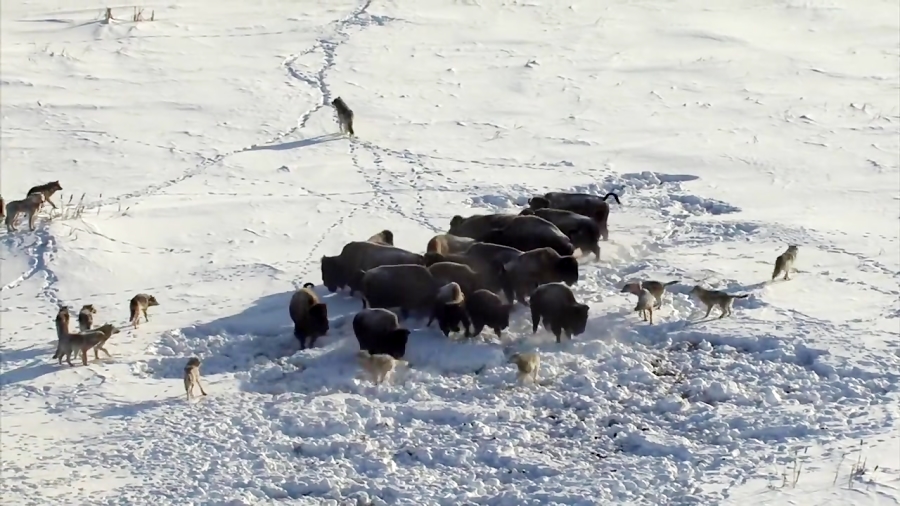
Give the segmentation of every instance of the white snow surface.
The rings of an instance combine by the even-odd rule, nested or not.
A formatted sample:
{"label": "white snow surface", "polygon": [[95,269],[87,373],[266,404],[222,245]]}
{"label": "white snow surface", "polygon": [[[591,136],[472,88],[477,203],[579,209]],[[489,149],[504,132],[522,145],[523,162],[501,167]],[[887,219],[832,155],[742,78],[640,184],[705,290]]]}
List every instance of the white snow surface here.
{"label": "white snow surface", "polygon": [[[385,0],[188,0],[143,5],[145,22],[131,22],[132,6],[112,6],[115,20],[102,22],[102,3],[79,0],[3,2],[1,15],[2,196],[21,199],[28,187],[58,179],[64,188],[56,203],[86,194],[81,218],[40,219],[37,231],[0,232],[2,503],[21,505],[599,505],[618,504],[841,505],[900,504],[900,5],[894,0],[713,1]],[[532,334],[529,312],[520,306],[503,338],[451,339],[414,319],[407,359],[393,383],[377,387],[361,378],[350,321],[360,300],[316,287],[329,307],[332,331],[311,350],[299,352],[286,308],[291,292],[305,282],[321,283],[319,259],[387,227],[398,246],[418,251],[457,214],[519,211],[530,195],[549,191],[617,192],[600,263],[584,262],[575,295],[591,307],[586,333],[559,345],[545,329]],[[126,324],[129,298],[144,291],[160,299],[148,322],[112,337],[111,357],[72,367],[52,361],[56,306],[95,304],[97,323]],[[635,297],[618,291],[630,279],[677,280],[650,326],[634,312]],[[696,284],[751,296],[735,301],[733,317],[701,319],[705,308],[687,293]],[[514,385],[515,367],[504,360],[514,350],[539,350],[542,364],[539,385]],[[183,395],[182,367],[197,355],[208,395],[188,404]],[[339,95],[355,110],[357,138],[339,137],[330,101]],[[775,259],[790,243],[800,246],[796,270],[789,281],[768,282]],[[866,471],[850,473],[860,456]]]}

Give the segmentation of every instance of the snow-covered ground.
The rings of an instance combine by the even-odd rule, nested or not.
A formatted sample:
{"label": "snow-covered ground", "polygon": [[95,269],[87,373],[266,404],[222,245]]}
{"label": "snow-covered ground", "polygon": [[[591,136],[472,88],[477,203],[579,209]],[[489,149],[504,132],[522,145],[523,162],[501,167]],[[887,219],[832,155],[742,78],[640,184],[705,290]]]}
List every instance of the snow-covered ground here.
{"label": "snow-covered ground", "polygon": [[[131,22],[132,5],[113,6],[114,21],[102,23],[102,2],[57,0],[1,4],[2,196],[19,199],[33,185],[59,179],[70,216],[40,221],[38,231],[0,232],[2,503],[21,505],[504,505],[601,504],[857,505],[900,504],[900,8],[895,0],[664,1],[394,0],[187,0],[143,5],[145,22]],[[584,264],[576,295],[592,307],[587,333],[559,346],[544,329],[532,336],[530,317],[520,308],[503,340],[450,341],[418,321],[407,352],[411,365],[393,384],[375,387],[360,378],[350,324],[360,301],[319,289],[329,306],[333,329],[316,349],[298,353],[286,307],[292,290],[304,282],[320,283],[319,258],[387,227],[399,246],[417,251],[456,214],[517,212],[530,194],[558,190],[619,193],[599,264]],[[115,336],[108,347],[114,356],[71,368],[52,361],[56,305],[95,304],[98,322],[126,323],[129,298],[143,291],[160,299],[148,322]],[[630,278],[678,280],[652,327],[633,314],[635,298],[618,292]],[[733,318],[700,320],[704,309],[687,295],[694,283],[751,295],[736,302]],[[513,386],[515,371],[503,358],[513,349],[539,349],[543,360],[542,385]],[[187,404],[180,379],[183,365],[199,355],[208,396]],[[339,95],[355,110],[358,139],[340,138],[329,102]],[[801,248],[794,279],[767,283],[774,260],[791,243]],[[85,213],[74,219],[71,210],[84,193]]]}

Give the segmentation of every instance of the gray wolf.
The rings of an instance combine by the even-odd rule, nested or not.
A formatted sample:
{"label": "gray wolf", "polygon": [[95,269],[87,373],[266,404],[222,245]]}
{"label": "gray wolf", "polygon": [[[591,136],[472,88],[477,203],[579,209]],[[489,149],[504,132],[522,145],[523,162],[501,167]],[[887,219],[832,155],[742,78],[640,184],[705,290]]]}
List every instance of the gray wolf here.
{"label": "gray wolf", "polygon": [[55,318],[55,324],[58,340],[57,347],[52,359],[57,359],[60,354],[63,340],[68,340],[70,316],[68,306],[61,306],[58,310],[58,312]]}
{"label": "gray wolf", "polygon": [[[65,356],[68,364],[74,366],[71,361],[71,356],[73,352],[80,351],[82,358],[82,364],[87,367],[87,352],[91,349],[97,347],[105,352],[109,355],[103,346],[108,339],[114,334],[121,332],[111,324],[104,324],[96,329],[80,333],[68,333],[67,338],[60,341],[60,352],[58,356],[58,362],[61,366],[63,356]],[[95,348],[95,358],[98,359],[99,355]]]}
{"label": "gray wolf", "polygon": [[331,102],[337,114],[340,131],[341,134],[348,133],[352,136],[355,135],[353,127],[354,113],[346,104],[341,97],[337,97]]}
{"label": "gray wolf", "polygon": [[34,231],[36,228],[36,217],[42,206],[45,200],[44,193],[37,192],[28,195],[25,199],[11,201],[6,204],[6,211],[5,222],[8,232],[16,232],[16,223],[19,214],[26,214],[29,224],[30,230]]}
{"label": "gray wolf", "polygon": [[188,361],[184,368],[183,380],[186,393],[187,401],[193,400],[194,396],[193,392],[195,384],[200,390],[200,391],[203,396],[207,395],[202,386],[200,379],[200,367],[201,363],[198,357],[191,357]]}
{"label": "gray wolf", "polygon": [[782,272],[784,272],[784,280],[790,280],[789,274],[797,258],[798,252],[798,246],[794,245],[790,245],[787,250],[776,258],[773,274],[771,279],[774,280]]}
{"label": "gray wolf", "polygon": [[540,356],[535,352],[529,352],[525,353],[515,353],[509,357],[508,362],[516,365],[518,370],[517,377],[517,382],[523,382],[527,379],[530,379],[532,383],[536,383],[540,364]]}
{"label": "gray wolf", "polygon": [[146,322],[150,321],[147,314],[147,308],[160,305],[153,295],[140,293],[132,298],[129,305],[130,313],[129,321],[133,324],[134,328],[138,327],[141,312],[144,316]]}
{"label": "gray wolf", "polygon": [[64,189],[60,186],[59,181],[54,181],[48,183],[30,188],[26,194],[26,196],[36,193],[40,193],[44,196],[44,200],[51,205],[53,209],[57,209],[57,206],[52,202],[51,197],[58,191]]}
{"label": "gray wolf", "polygon": [[709,317],[711,311],[714,306],[718,306],[722,312],[719,319],[732,314],[732,307],[734,299],[740,299],[749,297],[749,294],[737,295],[731,295],[721,291],[712,290],[706,289],[696,284],[689,294],[696,295],[701,302],[707,306],[707,311],[703,318]]}
{"label": "gray wolf", "polygon": [[645,321],[647,321],[647,313],[649,313],[649,324],[653,325],[653,312],[655,300],[653,295],[648,289],[641,289],[638,293],[638,301],[634,311],[638,311]]}
{"label": "gray wolf", "polygon": [[680,281],[671,281],[666,283],[662,283],[658,281],[647,280],[645,281],[637,281],[626,283],[623,287],[620,293],[631,293],[635,295],[639,295],[642,289],[646,289],[653,295],[656,300],[655,308],[658,309],[662,307],[662,298],[667,287],[678,283]]}
{"label": "gray wolf", "polygon": [[405,361],[396,359],[390,355],[386,354],[377,354],[373,355],[365,350],[360,350],[357,355],[359,363],[375,384],[380,384],[391,378],[398,363],[406,363]]}
{"label": "gray wolf", "polygon": [[93,327],[93,315],[97,312],[92,304],[85,304],[79,312],[78,317],[79,330],[83,332],[89,330]]}

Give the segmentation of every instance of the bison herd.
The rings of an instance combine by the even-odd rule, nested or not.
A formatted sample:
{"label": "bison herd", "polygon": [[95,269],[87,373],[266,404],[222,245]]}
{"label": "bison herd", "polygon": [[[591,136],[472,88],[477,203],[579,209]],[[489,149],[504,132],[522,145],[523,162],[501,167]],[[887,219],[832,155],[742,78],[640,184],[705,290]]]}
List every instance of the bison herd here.
{"label": "bison herd", "polygon": [[[435,320],[446,337],[452,332],[464,332],[466,337],[478,336],[487,326],[499,336],[509,325],[510,314],[516,301],[530,308],[535,333],[541,321],[560,343],[563,333],[571,338],[584,332],[588,315],[588,306],[577,301],[570,287],[578,282],[580,265],[574,256],[576,248],[585,256],[590,252],[596,261],[600,255],[599,241],[608,239],[609,196],[620,204],[618,195],[611,193],[603,197],[587,194],[552,192],[529,199],[527,208],[516,214],[483,214],[466,217],[453,216],[447,233],[435,236],[428,242],[424,255],[395,247],[392,231],[385,230],[364,241],[354,241],[345,245],[339,255],[321,257],[321,273],[324,286],[332,293],[345,288],[362,297],[362,310],[353,317],[353,330],[361,349],[373,355],[386,354],[398,359],[403,358],[410,331],[400,324],[410,316],[427,317],[429,327]],[[329,332],[328,309],[314,292],[312,283],[307,283],[291,297],[289,311],[301,349],[314,346],[317,339]]]}

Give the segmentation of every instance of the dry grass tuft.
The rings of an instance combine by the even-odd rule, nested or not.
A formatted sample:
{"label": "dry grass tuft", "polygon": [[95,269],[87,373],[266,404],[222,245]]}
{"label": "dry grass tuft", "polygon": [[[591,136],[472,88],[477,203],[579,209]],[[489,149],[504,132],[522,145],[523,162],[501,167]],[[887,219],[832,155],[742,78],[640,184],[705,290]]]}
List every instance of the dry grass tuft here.
{"label": "dry grass tuft", "polygon": [[[155,21],[155,10],[151,10],[151,13],[149,19],[144,17],[144,8],[135,6],[132,13],[131,20],[133,22]],[[114,17],[112,13],[112,8],[107,7],[103,15],[102,22],[106,24],[110,23],[110,21],[115,20],[119,21],[119,19]]]}

